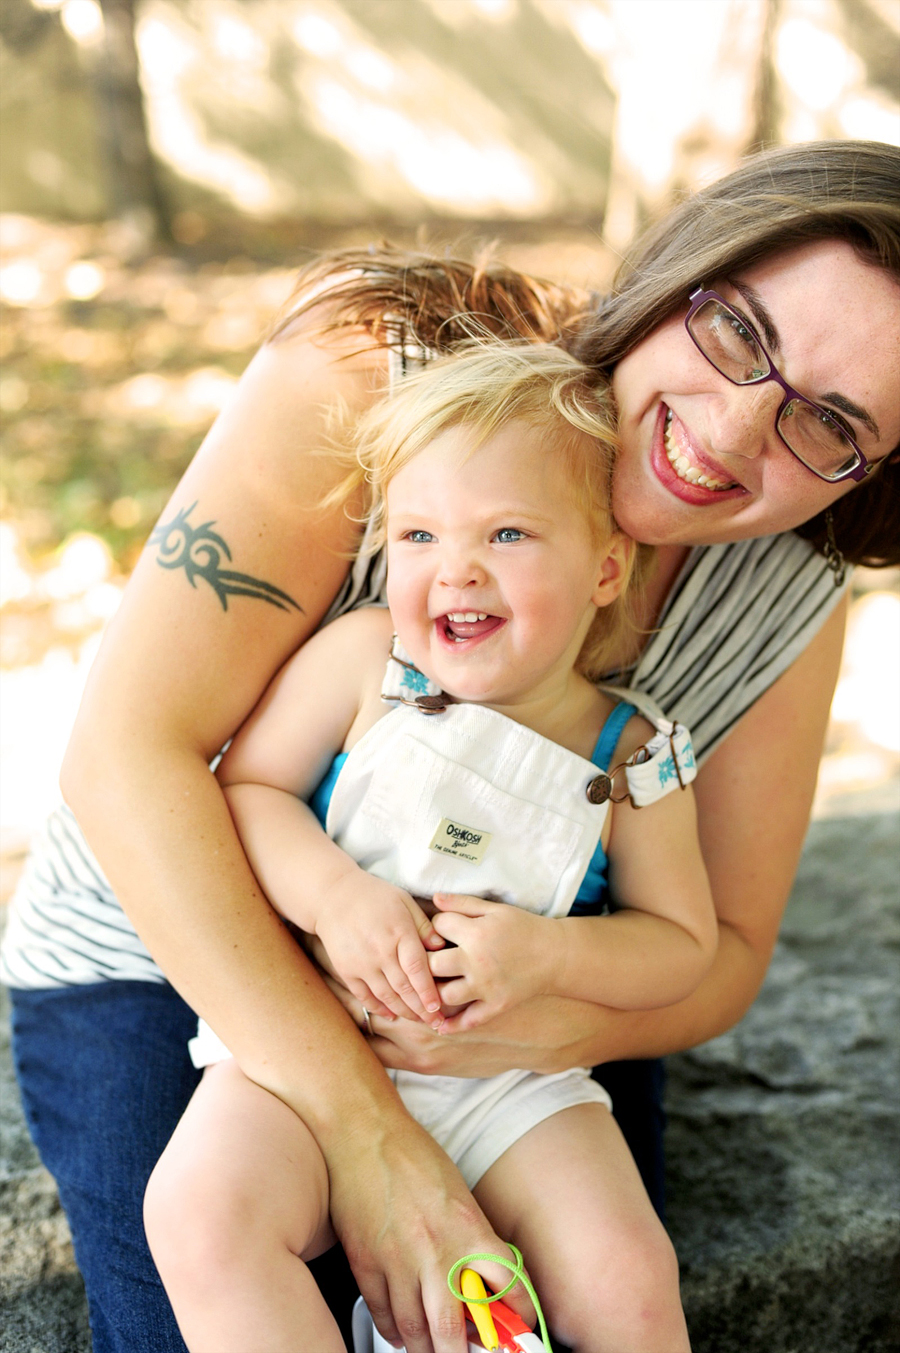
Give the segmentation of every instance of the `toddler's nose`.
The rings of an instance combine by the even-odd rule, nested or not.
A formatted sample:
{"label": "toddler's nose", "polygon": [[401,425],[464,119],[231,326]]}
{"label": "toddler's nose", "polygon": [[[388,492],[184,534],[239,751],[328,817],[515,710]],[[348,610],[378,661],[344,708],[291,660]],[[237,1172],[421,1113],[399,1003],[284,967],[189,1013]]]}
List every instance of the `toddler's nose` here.
{"label": "toddler's nose", "polygon": [[438,580],[446,587],[460,589],[484,584],[487,578],[487,571],[479,559],[472,553],[459,551],[448,552],[442,557]]}

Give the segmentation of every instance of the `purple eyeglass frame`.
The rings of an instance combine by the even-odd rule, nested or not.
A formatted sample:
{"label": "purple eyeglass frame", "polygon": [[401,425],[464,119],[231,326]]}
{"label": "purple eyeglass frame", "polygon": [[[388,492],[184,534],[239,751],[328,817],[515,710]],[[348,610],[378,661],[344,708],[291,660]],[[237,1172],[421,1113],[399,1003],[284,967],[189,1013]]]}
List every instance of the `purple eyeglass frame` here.
{"label": "purple eyeglass frame", "polygon": [[[705,289],[701,286],[689,294],[690,307],[684,322],[687,333],[700,353],[724,379],[741,388],[774,380],[784,392],[784,397],[775,415],[775,430],[781,441],[800,464],[824,482],[837,483],[850,479],[861,482],[875,467],[868,460],[855,441],[828,411],[807,398],[788,384],[776,367],[770,355],[745,317],[739,312],[716,291]],[[750,328],[756,343],[769,364],[769,371],[753,380],[738,382],[720,370],[703,349],[691,330],[690,324],[696,312],[709,300],[714,300],[737,319],[740,323]],[[780,429],[779,424],[785,408],[795,399],[829,418],[846,438],[859,458],[857,465],[832,477],[821,473],[807,464],[789,444]]]}

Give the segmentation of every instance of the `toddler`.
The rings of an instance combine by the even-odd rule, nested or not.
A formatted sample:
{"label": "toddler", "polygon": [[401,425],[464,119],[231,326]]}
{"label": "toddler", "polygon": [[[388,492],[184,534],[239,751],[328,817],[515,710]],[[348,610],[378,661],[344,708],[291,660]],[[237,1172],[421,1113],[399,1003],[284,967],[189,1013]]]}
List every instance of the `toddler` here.
{"label": "toddler", "polygon": [[[639,697],[594,684],[635,640],[626,598],[639,586],[634,544],[617,530],[608,501],[614,437],[608,393],[580,363],[555,347],[485,344],[433,364],[362,420],[345,493],[369,485],[378,542],[386,543],[388,608],[361,608],[324,627],[289,660],[228,750],[217,772],[252,867],[276,910],[323,951],[323,963],[353,996],[358,1021],[370,1035],[377,1020],[418,1019],[450,1037],[540,997],[570,998],[625,1010],[669,1005],[691,994],[713,960],[717,928],[695,826],[690,738]],[[524,1070],[475,1079],[388,1072],[410,1111],[449,1152],[496,1231],[521,1248],[555,1336],[580,1353],[676,1353],[688,1349],[675,1257],[612,1116],[607,1092],[581,1067],[542,1074]],[[344,1343],[304,1263],[332,1244],[327,1173],[312,1132],[289,1108],[244,1076],[210,1029],[202,1023],[191,1053],[207,1071],[148,1186],[146,1221],[151,1248],[191,1353],[331,1353]]]}

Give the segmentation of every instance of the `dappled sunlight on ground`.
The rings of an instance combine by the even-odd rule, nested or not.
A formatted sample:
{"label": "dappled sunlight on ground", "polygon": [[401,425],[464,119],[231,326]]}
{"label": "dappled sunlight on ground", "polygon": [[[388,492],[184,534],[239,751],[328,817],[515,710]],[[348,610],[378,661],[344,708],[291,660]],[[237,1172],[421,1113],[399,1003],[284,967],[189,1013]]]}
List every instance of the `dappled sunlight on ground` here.
{"label": "dappled sunlight on ground", "polygon": [[102,227],[55,227],[32,218],[5,216],[0,222],[4,262],[0,274],[0,293],[7,306],[0,338],[0,410],[4,426],[5,455],[0,507],[16,524],[17,537],[32,560],[38,564],[74,532],[86,529],[106,540],[121,567],[127,570],[210,422],[221,409],[277,309],[290,293],[294,274],[290,269],[259,269],[244,259],[191,269],[180,260],[161,257],[130,267],[123,257],[114,233]]}

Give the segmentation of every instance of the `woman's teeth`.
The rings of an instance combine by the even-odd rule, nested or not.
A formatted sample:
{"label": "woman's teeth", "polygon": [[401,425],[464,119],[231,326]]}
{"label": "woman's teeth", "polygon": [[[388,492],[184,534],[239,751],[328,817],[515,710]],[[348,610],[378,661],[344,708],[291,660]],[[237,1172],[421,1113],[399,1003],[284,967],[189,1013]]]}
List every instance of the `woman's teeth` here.
{"label": "woman's teeth", "polygon": [[664,443],[667,458],[678,478],[692,484],[698,484],[710,490],[721,490],[735,487],[735,481],[726,481],[711,475],[691,462],[682,450],[676,444],[672,429],[672,410],[667,410],[664,432]]}

